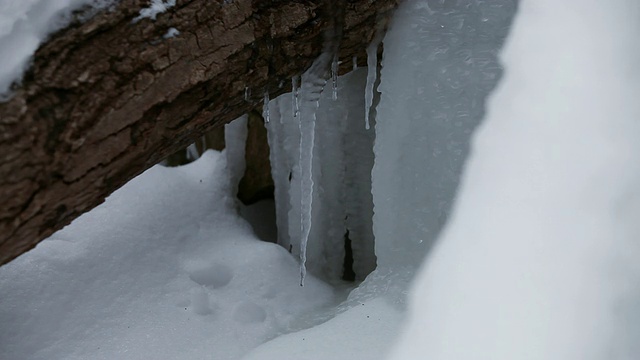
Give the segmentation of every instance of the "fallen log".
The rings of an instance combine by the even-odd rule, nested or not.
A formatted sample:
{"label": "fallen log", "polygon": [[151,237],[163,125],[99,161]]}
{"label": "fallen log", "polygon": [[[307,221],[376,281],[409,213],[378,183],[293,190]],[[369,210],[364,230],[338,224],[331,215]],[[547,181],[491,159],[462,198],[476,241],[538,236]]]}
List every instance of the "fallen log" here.
{"label": "fallen log", "polygon": [[349,72],[354,56],[360,65],[366,64],[366,48],[377,31],[384,27],[398,0],[303,1],[275,0],[181,0],[154,20],[146,18],[134,21],[149,1],[121,0],[113,9],[99,13],[86,22],[76,22],[51,36],[36,52],[32,65],[9,100],[0,105],[0,265],[8,262],[87,211],[100,204],[110,194],[132,178],[174,152],[187,146],[208,130],[220,126],[260,106],[266,93],[272,98],[291,90],[291,78],[304,72],[323,50],[327,32],[339,37],[340,73]]}

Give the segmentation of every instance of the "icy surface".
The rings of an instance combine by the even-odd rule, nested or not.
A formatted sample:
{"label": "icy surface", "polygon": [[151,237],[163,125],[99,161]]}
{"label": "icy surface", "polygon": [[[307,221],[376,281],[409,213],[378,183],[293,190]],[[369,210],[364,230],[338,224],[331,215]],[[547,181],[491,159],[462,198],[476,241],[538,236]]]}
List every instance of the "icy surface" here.
{"label": "icy surface", "polygon": [[0,358],[4,360],[69,359],[237,359],[257,345],[282,333],[299,328],[298,319],[305,314],[315,312],[333,302],[333,290],[311,276],[307,276],[304,289],[298,285],[298,262],[280,246],[257,240],[247,223],[236,215],[234,199],[229,188],[224,154],[208,151],[195,163],[175,168],[153,167],[110,196],[104,204],[79,218],[28,253],[0,268]]}
{"label": "icy surface", "polygon": [[478,1],[473,0],[445,1],[408,1],[402,4],[394,16],[390,30],[384,38],[384,52],[380,86],[381,98],[377,110],[375,154],[376,160],[372,175],[373,181],[375,250],[378,257],[378,266],[393,268],[405,265],[411,273],[420,264],[448,218],[468,149],[471,134],[484,115],[484,102],[501,76],[501,69],[496,57],[506,35],[516,7],[515,1],[500,0]]}
{"label": "icy surface", "polygon": [[270,99],[268,91],[265,91],[263,98],[263,118],[265,123],[269,123],[270,121],[270,116],[269,103]]}
{"label": "icy surface", "polygon": [[[296,76],[292,77],[292,94],[291,92],[292,100],[292,104],[293,102],[292,109],[293,117],[297,117],[299,113],[299,84],[300,78],[299,76]],[[281,119],[282,121],[282,116]]]}
{"label": "icy surface", "polygon": [[489,104],[488,117],[474,138],[472,152],[452,218],[422,274],[412,297],[410,321],[393,359],[446,359],[627,360],[640,358],[640,221],[640,164],[638,160],[640,125],[640,68],[640,45],[636,39],[640,31],[640,3],[634,0],[600,1],[524,0],[503,57],[507,75]]}
{"label": "icy surface", "polygon": [[313,158],[315,139],[316,113],[318,106],[318,101],[326,83],[325,79],[318,77],[318,75],[307,71],[302,77],[301,90],[301,106],[300,117],[298,122],[300,134],[300,140],[299,163],[300,173],[299,177],[300,185],[300,245],[301,275],[300,286],[304,285],[304,280],[306,275],[306,271],[307,248],[312,221],[313,185]]}
{"label": "icy surface", "polygon": [[226,157],[229,180],[232,194],[237,194],[239,184],[245,172],[246,166],[245,160],[246,148],[246,142],[248,134],[248,115],[244,115],[225,125],[224,131],[225,143],[225,149],[224,153]]}
{"label": "icy surface", "polygon": [[[372,42],[367,48],[367,78],[364,97],[365,97],[365,129],[370,130],[370,115],[374,97],[374,89],[377,77],[378,67],[378,50],[382,37],[380,32],[378,32]],[[357,62],[354,61],[354,68],[357,68]]]}
{"label": "icy surface", "polygon": [[[364,114],[363,96],[367,70],[361,69],[338,79],[338,91],[340,95],[336,101],[332,100],[332,91],[324,91],[321,95],[316,113],[315,145],[313,151],[313,169],[312,174],[314,181],[312,220],[307,251],[307,266],[313,273],[334,281],[342,277],[345,235],[348,230],[354,253],[354,267],[357,278],[361,280],[375,268],[375,257],[373,249],[372,219],[371,170],[373,163],[373,131],[365,132],[360,122]],[[272,173],[274,179],[279,243],[297,255],[300,250],[300,218],[299,143],[298,118],[292,115],[296,102],[289,93],[271,101],[272,118],[279,117],[278,121],[271,121],[268,127]]]}
{"label": "icy surface", "polygon": [[0,50],[0,97],[0,101],[9,96],[8,92],[12,83],[20,80],[38,46],[52,33],[70,23],[72,12],[86,6],[91,7],[84,12],[88,16],[99,9],[108,7],[118,0],[0,0]]}
{"label": "icy surface", "polygon": [[331,69],[332,91],[332,98],[334,101],[338,99],[338,75],[339,65],[338,56],[336,55],[333,60],[331,65]]}

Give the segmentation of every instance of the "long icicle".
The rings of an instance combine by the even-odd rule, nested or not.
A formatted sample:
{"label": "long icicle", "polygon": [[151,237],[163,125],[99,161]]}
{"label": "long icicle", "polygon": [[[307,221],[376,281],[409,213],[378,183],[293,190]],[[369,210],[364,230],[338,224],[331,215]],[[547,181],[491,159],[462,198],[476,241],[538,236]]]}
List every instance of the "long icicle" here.
{"label": "long icicle", "polygon": [[338,77],[339,65],[338,58],[337,54],[336,54],[333,59],[331,67],[332,89],[332,99],[333,101],[337,101],[338,97]]}
{"label": "long icicle", "polygon": [[300,255],[301,265],[300,269],[301,275],[300,285],[303,287],[306,274],[307,247],[312,221],[313,181],[313,156],[315,132],[316,111],[318,107],[320,96],[326,84],[332,68],[332,64],[335,60],[337,67],[337,59],[344,23],[344,3],[336,2],[337,6],[330,6],[332,25],[325,33],[325,40],[323,52],[314,61],[310,68],[302,75],[300,88],[302,93],[301,100],[301,107],[299,123],[300,135],[300,156],[299,160],[301,180],[301,232]]}
{"label": "long icicle", "polygon": [[269,103],[270,101],[269,94],[268,90],[265,89],[263,103],[263,118],[265,123],[269,123],[270,121],[270,114]]}
{"label": "long icicle", "polygon": [[294,75],[292,78],[292,106],[293,116],[294,118],[298,116],[299,114],[299,83],[300,79],[298,75]]}
{"label": "long icicle", "polygon": [[301,220],[301,241],[300,245],[301,273],[301,280],[300,285],[303,286],[306,273],[307,247],[312,220],[313,183],[313,155],[315,135],[315,131],[316,111],[318,107],[320,96],[327,82],[325,78],[319,76],[312,71],[313,67],[302,76],[301,93],[301,108],[299,121],[300,137],[300,155],[299,160],[301,175],[300,180],[301,202],[300,206]]}
{"label": "long icicle", "polygon": [[373,105],[374,91],[374,87],[377,75],[377,58],[378,48],[382,38],[382,31],[377,31],[375,36],[371,43],[367,49],[367,77],[365,89],[365,128],[370,130],[370,110]]}

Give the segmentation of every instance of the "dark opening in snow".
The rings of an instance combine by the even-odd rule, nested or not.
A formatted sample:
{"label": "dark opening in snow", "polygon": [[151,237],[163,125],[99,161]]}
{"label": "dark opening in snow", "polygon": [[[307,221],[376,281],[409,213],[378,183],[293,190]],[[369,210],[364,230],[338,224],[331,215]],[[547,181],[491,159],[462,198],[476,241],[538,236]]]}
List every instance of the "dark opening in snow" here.
{"label": "dark opening in snow", "polygon": [[347,230],[344,236],[344,240],[345,254],[343,269],[343,274],[342,278],[343,280],[352,282],[356,280],[356,275],[353,268],[353,261],[354,263],[353,255],[353,251],[351,245],[351,241],[349,237],[349,231]]}

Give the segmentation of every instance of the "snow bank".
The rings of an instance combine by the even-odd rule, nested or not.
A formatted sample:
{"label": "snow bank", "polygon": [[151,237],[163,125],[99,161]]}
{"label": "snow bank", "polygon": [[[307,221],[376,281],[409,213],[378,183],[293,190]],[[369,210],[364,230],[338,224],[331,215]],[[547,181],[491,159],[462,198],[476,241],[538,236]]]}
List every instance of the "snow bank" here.
{"label": "snow bank", "polygon": [[635,359],[640,358],[640,264],[640,221],[640,163],[637,158],[640,153],[640,105],[637,98],[640,93],[640,46],[636,40],[640,30],[640,4],[634,0],[599,1],[595,0],[522,0],[518,17],[503,57],[507,75],[490,102],[488,118],[476,134],[454,215],[423,271],[413,294],[409,323],[392,359],[476,359],[527,359],[548,360]]}
{"label": "snow bank", "polygon": [[209,151],[192,164],[177,168],[153,167],[111,195],[104,204],[85,214],[28,253],[0,268],[0,358],[4,360],[39,359],[236,359],[259,344],[280,334],[300,329],[302,317],[334,303],[333,289],[309,276],[303,289],[299,286],[298,263],[286,250],[274,244],[260,241],[253,234],[248,224],[237,216],[228,178],[224,154]]}
{"label": "snow bank", "polygon": [[0,0],[0,50],[0,100],[6,97],[12,83],[20,80],[24,71],[28,68],[29,62],[40,44],[52,33],[66,26],[72,20],[71,16],[72,12],[86,6],[95,11],[112,5],[118,0]]}

